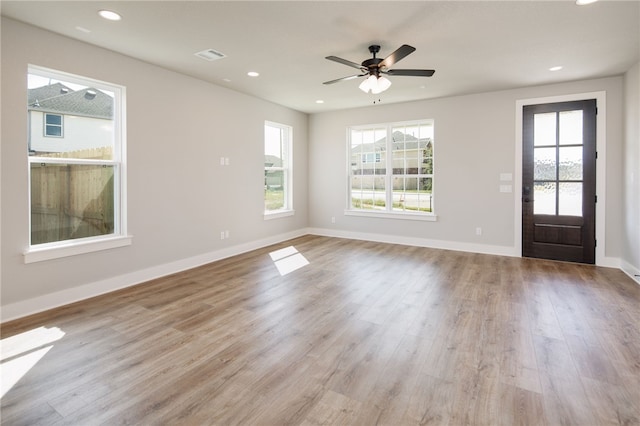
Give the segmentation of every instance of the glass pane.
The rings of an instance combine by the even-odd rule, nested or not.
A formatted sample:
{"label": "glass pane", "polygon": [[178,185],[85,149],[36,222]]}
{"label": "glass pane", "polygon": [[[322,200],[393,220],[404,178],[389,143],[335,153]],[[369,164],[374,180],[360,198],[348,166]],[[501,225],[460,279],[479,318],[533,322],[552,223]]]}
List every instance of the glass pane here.
{"label": "glass pane", "polygon": [[49,136],[61,136],[62,134],[62,127],[53,125],[47,125],[46,128],[46,135]]}
{"label": "glass pane", "polygon": [[407,210],[407,204],[412,205],[414,196],[409,195],[411,192],[416,193],[418,178],[401,177],[393,178],[393,193],[392,191],[393,205],[392,210],[397,211],[402,211]]}
{"label": "glass pane", "polygon": [[420,178],[420,186],[417,194],[418,198],[417,203],[417,207],[419,211],[432,212],[432,178]]}
{"label": "glass pane", "polygon": [[350,141],[351,147],[351,162],[352,174],[372,175],[370,174],[385,175],[385,158],[384,153],[386,145],[386,133],[385,129],[375,129],[353,130],[352,128]]}
{"label": "glass pane", "polygon": [[554,112],[548,113],[534,114],[534,146],[543,146],[556,145],[556,113]]}
{"label": "glass pane", "polygon": [[423,158],[422,163],[423,161],[420,172],[422,174],[433,174],[433,158],[431,157],[426,157],[428,158]]}
{"label": "glass pane", "polygon": [[555,215],[556,213],[556,182],[536,182],[534,185],[534,214]]}
{"label": "glass pane", "polygon": [[420,172],[422,174],[433,174],[433,145],[430,139],[424,139],[420,145],[422,160],[422,168]]}
{"label": "glass pane", "polygon": [[556,148],[534,148],[534,180],[556,180]]}
{"label": "glass pane", "polygon": [[581,145],[583,142],[583,110],[576,110],[574,111],[559,112],[560,131],[559,132],[559,144],[562,145],[570,145],[568,144]]}
{"label": "glass pane", "polygon": [[582,216],[582,183],[562,182],[559,185],[559,215]]}
{"label": "glass pane", "polygon": [[559,148],[559,180],[582,180],[583,172],[583,166],[582,162],[583,158],[582,146],[577,147],[563,147]]}
{"label": "glass pane", "polygon": [[393,211],[424,212],[432,212],[432,178],[402,177],[398,177],[394,179],[394,186],[392,195],[393,199]]}
{"label": "glass pane", "polygon": [[285,207],[285,192],[284,190],[285,174],[283,170],[265,170],[265,194],[264,199],[265,207],[265,211],[279,210]]}
{"label": "glass pane", "polygon": [[352,198],[351,203],[353,208],[364,209],[384,209],[386,204],[385,200],[384,179],[380,177],[370,176],[352,176],[351,183],[351,194]]}
{"label": "glass pane", "polygon": [[31,245],[110,234],[114,233],[114,166],[53,164],[47,163],[32,163],[31,168]]}
{"label": "glass pane", "polygon": [[61,125],[62,125],[62,116],[60,115],[46,114],[46,124]]}
{"label": "glass pane", "polygon": [[393,174],[406,174],[405,168],[405,164],[404,149],[397,149],[399,150],[394,150],[393,155],[392,165],[393,169]]}
{"label": "glass pane", "polygon": [[283,160],[284,156],[282,138],[282,129],[274,126],[265,125],[265,167],[283,167]]}
{"label": "glass pane", "polygon": [[[28,111],[30,128],[28,142],[29,155],[43,157],[112,160],[114,145],[114,102],[115,94],[112,92],[42,77],[32,74],[28,74]],[[55,140],[45,136],[56,136]]]}

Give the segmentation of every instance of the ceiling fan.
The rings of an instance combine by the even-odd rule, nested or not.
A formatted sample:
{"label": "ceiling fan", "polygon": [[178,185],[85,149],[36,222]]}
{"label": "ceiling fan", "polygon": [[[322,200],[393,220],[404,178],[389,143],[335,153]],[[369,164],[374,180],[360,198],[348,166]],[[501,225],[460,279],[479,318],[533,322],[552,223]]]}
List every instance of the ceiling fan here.
{"label": "ceiling fan", "polygon": [[366,93],[370,91],[375,94],[381,93],[390,87],[391,82],[381,74],[397,76],[410,76],[429,77],[434,74],[435,70],[417,69],[388,69],[393,65],[416,50],[414,47],[404,44],[399,48],[384,59],[375,57],[380,50],[380,45],[372,45],[368,48],[373,57],[364,61],[360,64],[353,62],[334,56],[327,56],[326,59],[340,63],[360,70],[361,74],[354,75],[324,82],[325,85],[332,84],[365,76],[369,76],[358,87]]}

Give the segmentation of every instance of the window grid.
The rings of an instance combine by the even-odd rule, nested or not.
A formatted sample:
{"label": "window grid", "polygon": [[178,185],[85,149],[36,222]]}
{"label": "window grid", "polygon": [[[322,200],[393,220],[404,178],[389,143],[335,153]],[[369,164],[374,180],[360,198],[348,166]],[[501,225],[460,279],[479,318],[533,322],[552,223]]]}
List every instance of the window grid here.
{"label": "window grid", "polygon": [[[348,209],[356,211],[385,212],[416,214],[433,214],[433,122],[428,120],[418,122],[399,124],[390,123],[382,126],[372,126],[352,127],[349,132],[349,194]],[[373,152],[376,156],[376,161],[367,161],[373,158]]]}

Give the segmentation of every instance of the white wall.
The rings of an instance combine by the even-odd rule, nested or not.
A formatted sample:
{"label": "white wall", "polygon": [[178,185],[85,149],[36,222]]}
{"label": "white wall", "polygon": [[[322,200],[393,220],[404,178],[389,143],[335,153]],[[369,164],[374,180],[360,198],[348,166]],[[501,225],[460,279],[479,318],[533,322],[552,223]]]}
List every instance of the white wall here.
{"label": "white wall", "polygon": [[[257,241],[272,241],[305,228],[307,221],[307,115],[218,86],[188,77],[121,55],[7,19],[2,17],[2,59],[1,70],[2,112],[2,199],[1,298],[3,320],[86,296],[91,293],[106,291],[176,268],[188,266],[190,258],[203,262],[220,254],[233,252],[233,247],[247,247]],[[134,239],[131,246],[30,264],[24,263],[22,254],[28,246],[27,125],[27,69],[28,63],[123,85],[127,91],[128,199],[128,228]],[[264,148],[263,129],[265,120],[291,125],[294,130],[294,189],[295,216],[263,221]],[[230,230],[230,239],[220,240],[220,230]],[[221,156],[230,158],[230,166],[219,166]]]}
{"label": "white wall", "polygon": [[[515,159],[516,100],[606,91],[606,227],[605,257],[619,259],[622,236],[620,207],[622,202],[620,187],[621,183],[623,95],[622,76],[577,82],[389,105],[382,103],[361,109],[314,114],[310,118],[309,128],[310,188],[310,227],[327,235],[342,235],[474,251],[512,255],[519,255],[515,232],[515,198],[520,198],[520,188],[516,186],[515,173],[519,159]],[[435,120],[434,150],[435,154],[435,211],[439,218],[435,223],[345,216],[346,196],[346,126],[427,118]],[[500,173],[514,173],[514,182],[500,182]],[[514,193],[500,193],[500,184],[513,184]],[[476,227],[482,228],[482,235],[476,235]],[[331,217],[336,217],[336,224],[331,223]]]}
{"label": "white wall", "polygon": [[[640,62],[627,72],[624,79],[625,109],[624,161],[623,166],[624,179],[623,183],[624,203],[623,213],[624,233],[622,248],[623,269],[632,276],[640,273]],[[639,282],[640,278],[636,278]]]}

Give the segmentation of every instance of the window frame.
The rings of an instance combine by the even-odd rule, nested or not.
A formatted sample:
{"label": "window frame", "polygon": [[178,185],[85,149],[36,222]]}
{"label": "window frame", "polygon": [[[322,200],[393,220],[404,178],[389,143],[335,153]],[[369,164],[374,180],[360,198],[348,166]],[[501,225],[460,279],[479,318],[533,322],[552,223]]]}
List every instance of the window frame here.
{"label": "window frame", "polygon": [[[375,124],[357,125],[347,127],[346,162],[346,207],[344,212],[345,216],[354,216],[423,221],[437,221],[435,206],[435,173],[435,119],[422,119],[407,121],[391,122]],[[354,208],[352,201],[352,147],[352,137],[353,131],[385,129],[386,133],[386,139],[385,152],[393,152],[393,141],[392,136],[394,128],[421,125],[427,124],[433,127],[434,133],[432,140],[431,163],[432,171],[430,175],[432,187],[431,192],[431,212],[399,211],[393,209],[393,177],[405,177],[407,174],[394,174],[393,165],[393,155],[383,155],[384,159],[381,163],[385,169],[385,175],[373,174],[384,178],[385,194],[385,210],[375,210]],[[424,177],[423,174],[415,174],[416,178]]]}
{"label": "window frame", "polygon": [[[26,213],[28,218],[27,239],[27,248],[23,253],[24,262],[29,263],[42,261],[131,245],[132,238],[127,232],[127,190],[126,179],[127,175],[126,148],[126,87],[121,85],[39,66],[28,64],[27,75],[32,74],[43,77],[94,88],[114,93],[113,130],[113,158],[109,160],[41,157],[29,154],[29,140],[25,141],[27,146],[27,184],[28,200]],[[106,165],[114,167],[114,231],[110,234],[57,241],[32,245],[31,200],[31,165],[35,163],[67,164],[74,165]],[[46,118],[44,122],[46,127]]]}
{"label": "window frame", "polygon": [[[263,210],[263,214],[264,220],[267,220],[291,216],[295,214],[293,206],[293,127],[288,125],[267,120],[264,123],[263,146],[263,158],[267,155],[266,151],[267,135],[266,129],[269,127],[278,128],[282,133],[284,130],[284,136],[281,140],[283,156],[282,166],[264,166],[265,178],[268,171],[283,171],[283,176],[284,206],[276,210]],[[267,185],[265,181],[265,192]]]}
{"label": "window frame", "polygon": [[[64,138],[64,115],[62,114],[44,112],[43,128],[43,136],[45,137],[60,138]],[[55,116],[60,117],[60,125],[55,124],[51,124],[46,121],[49,116]],[[48,134],[48,127],[60,128],[60,134],[58,135]]]}

